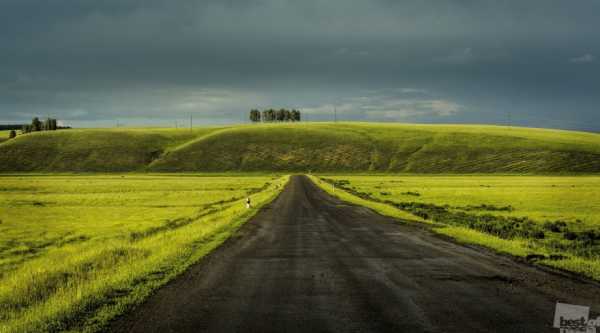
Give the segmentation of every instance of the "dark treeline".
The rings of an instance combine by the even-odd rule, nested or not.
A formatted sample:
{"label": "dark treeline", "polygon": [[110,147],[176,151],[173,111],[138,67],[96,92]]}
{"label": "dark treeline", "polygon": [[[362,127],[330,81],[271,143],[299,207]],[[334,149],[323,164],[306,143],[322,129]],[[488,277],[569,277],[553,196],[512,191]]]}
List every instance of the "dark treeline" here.
{"label": "dark treeline", "polygon": [[43,131],[51,131],[59,129],[67,129],[71,127],[59,126],[57,124],[57,120],[52,118],[48,118],[42,122],[38,117],[32,119],[31,124],[26,125],[22,125],[21,130],[23,134],[32,132]]}
{"label": "dark treeline", "polygon": [[25,125],[21,124],[0,124],[0,131],[11,130],[20,130]]}
{"label": "dark treeline", "polygon": [[44,121],[40,121],[38,117],[34,117],[36,118],[33,118],[31,124],[27,125],[23,125],[22,129],[22,133],[36,132],[39,131],[55,130],[58,128],[56,119],[48,118]]}
{"label": "dark treeline", "polygon": [[250,111],[250,120],[253,122],[295,122],[301,120],[301,114],[299,110],[294,109],[290,110],[282,108],[278,110],[272,109],[268,109],[261,111],[254,109]]}
{"label": "dark treeline", "polygon": [[0,125],[0,130],[10,130],[8,138],[10,139],[15,138],[17,134],[16,130],[20,129],[22,134],[33,132],[44,131],[51,131],[61,129],[67,129],[72,128],[67,126],[58,126],[56,119],[48,118],[42,122],[38,117],[32,118],[31,124],[23,124],[19,125],[13,124],[8,124]]}

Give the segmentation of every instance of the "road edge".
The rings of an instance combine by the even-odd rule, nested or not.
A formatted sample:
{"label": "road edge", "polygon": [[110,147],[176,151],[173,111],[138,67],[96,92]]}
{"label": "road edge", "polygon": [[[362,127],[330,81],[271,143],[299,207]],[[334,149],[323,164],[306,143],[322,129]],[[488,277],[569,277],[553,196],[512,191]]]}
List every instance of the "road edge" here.
{"label": "road edge", "polygon": [[[210,241],[206,242],[201,246],[197,247],[189,258],[185,259],[171,272],[149,286],[141,286],[127,295],[116,299],[112,304],[104,306],[88,318],[82,318],[82,321],[76,323],[73,327],[69,327],[67,331],[72,332],[83,332],[87,333],[106,332],[111,332],[115,325],[118,327],[121,320],[134,311],[145,302],[160,289],[175,281],[195,265],[199,264],[209,255],[222,246],[238,232],[238,230],[255,216],[266,206],[273,202],[283,191],[291,179],[290,174],[277,178],[282,180],[276,184],[272,184],[274,192],[265,199],[255,204],[251,209],[240,215],[232,218],[227,229],[219,231],[210,237]],[[261,192],[253,194],[254,195],[261,194]],[[245,199],[238,202],[241,204]],[[270,190],[268,188],[263,191]]]}
{"label": "road edge", "polygon": [[[319,188],[334,197],[347,203],[360,206],[365,207],[380,215],[394,219],[398,222],[418,228],[428,230],[432,235],[461,246],[467,247],[475,250],[491,254],[499,255],[510,259],[518,263],[523,264],[541,271],[562,277],[570,278],[579,282],[595,286],[600,288],[600,281],[586,275],[581,272],[568,270],[546,264],[544,261],[528,260],[527,256],[493,247],[480,243],[458,238],[442,231],[445,229],[465,229],[471,232],[479,234],[483,237],[494,238],[503,242],[500,238],[471,229],[446,225],[422,219],[409,213],[387,204],[375,202],[358,197],[340,188],[335,188],[321,179],[317,176],[310,174],[305,175]],[[530,254],[536,254],[532,250]]]}

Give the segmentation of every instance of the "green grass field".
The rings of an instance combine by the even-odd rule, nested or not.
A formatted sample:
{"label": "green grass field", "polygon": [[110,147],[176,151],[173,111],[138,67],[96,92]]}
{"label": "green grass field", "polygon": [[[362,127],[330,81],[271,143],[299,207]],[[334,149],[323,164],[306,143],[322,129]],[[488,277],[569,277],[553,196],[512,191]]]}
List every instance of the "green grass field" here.
{"label": "green grass field", "polygon": [[285,124],[261,124],[197,128],[192,131],[185,129],[79,129],[33,133],[0,143],[0,171],[8,172],[25,171],[49,172],[122,171],[199,171],[222,172],[233,171],[280,172],[353,172],[426,173],[600,173],[600,134],[569,131],[478,125],[428,125],[361,123],[289,123]]}
{"label": "green grass field", "polygon": [[600,280],[600,177],[594,176],[483,176],[479,175],[461,176],[429,176],[405,175],[385,176],[327,175],[320,177],[328,182],[312,177],[315,181],[328,191],[346,200],[373,208],[383,214],[405,219],[438,224],[436,231],[454,238],[462,242],[486,246],[502,252],[533,259],[543,264],[583,274],[589,277]]}
{"label": "green grass field", "polygon": [[5,141],[9,140],[9,138],[10,130],[0,130],[0,143],[1,143]]}
{"label": "green grass field", "polygon": [[[153,290],[163,284],[221,243],[244,221],[270,200],[282,189],[288,177],[260,176],[211,176],[162,174],[164,175],[93,175],[87,176],[65,175],[17,175],[0,177],[0,332],[47,332],[63,330],[94,331],[133,304],[138,303]],[[249,210],[244,206],[244,199],[250,195],[255,207]]]}

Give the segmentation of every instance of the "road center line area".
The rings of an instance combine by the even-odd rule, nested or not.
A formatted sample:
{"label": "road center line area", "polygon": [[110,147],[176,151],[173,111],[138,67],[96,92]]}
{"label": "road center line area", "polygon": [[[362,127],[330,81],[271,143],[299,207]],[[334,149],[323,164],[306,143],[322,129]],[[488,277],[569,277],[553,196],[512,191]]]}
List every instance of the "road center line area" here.
{"label": "road center line area", "polygon": [[552,327],[556,301],[591,306],[594,319],[600,309],[600,288],[598,284],[543,270],[501,255],[457,244],[435,235],[430,231],[377,214],[366,208],[347,204],[325,193],[304,176],[294,176],[279,197],[263,209],[223,245],[159,291],[132,312],[114,322],[109,331],[132,332],[384,332],[558,332]]}

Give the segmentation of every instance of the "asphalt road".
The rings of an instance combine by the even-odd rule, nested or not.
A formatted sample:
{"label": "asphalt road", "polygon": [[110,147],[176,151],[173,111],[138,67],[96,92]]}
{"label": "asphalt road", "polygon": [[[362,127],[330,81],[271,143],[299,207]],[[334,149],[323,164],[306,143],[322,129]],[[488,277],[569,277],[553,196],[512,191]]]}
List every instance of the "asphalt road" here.
{"label": "asphalt road", "polygon": [[551,326],[556,301],[589,306],[597,312],[600,308],[600,286],[596,284],[541,270],[509,258],[478,249],[461,246],[434,235],[430,231],[381,216],[365,208],[346,204],[326,194],[305,177],[295,176],[278,198],[244,225],[235,236],[180,277],[161,289],[144,304],[114,323],[110,330],[126,332],[435,332],[559,332]]}

